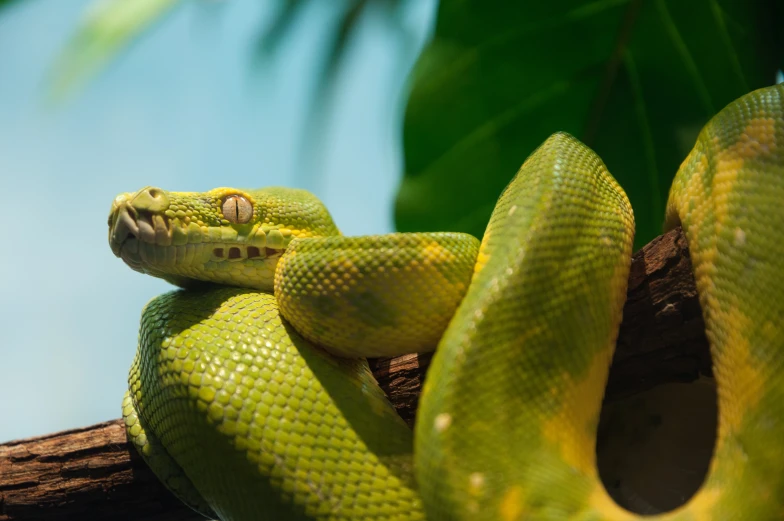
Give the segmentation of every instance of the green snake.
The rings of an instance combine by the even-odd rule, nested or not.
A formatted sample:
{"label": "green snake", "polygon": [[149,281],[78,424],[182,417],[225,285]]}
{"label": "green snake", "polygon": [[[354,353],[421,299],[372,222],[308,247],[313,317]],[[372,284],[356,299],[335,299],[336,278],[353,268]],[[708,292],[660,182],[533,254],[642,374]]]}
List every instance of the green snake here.
{"label": "green snake", "polygon": [[[634,234],[634,217],[627,197],[596,154],[569,134],[557,133],[535,150],[500,196],[482,241],[460,233],[425,233],[343,238],[323,205],[307,191],[279,188],[248,190],[221,188],[202,193],[176,193],[150,187],[115,198],[108,223],[111,250],[133,268],[185,288],[154,298],[143,311],[137,352],[122,409],[129,437],[163,483],[196,511],[225,520],[509,520],[620,521],[641,518],[615,505],[596,473],[595,448],[597,422],[624,301]],[[752,92],[727,106],[705,126],[674,179],[667,206],[666,228],[683,225],[689,244],[718,389],[719,425],[714,456],[702,488],[687,504],[655,520],[781,520],[784,513],[784,285],[784,84]],[[364,358],[436,349],[412,434],[379,389]]]}

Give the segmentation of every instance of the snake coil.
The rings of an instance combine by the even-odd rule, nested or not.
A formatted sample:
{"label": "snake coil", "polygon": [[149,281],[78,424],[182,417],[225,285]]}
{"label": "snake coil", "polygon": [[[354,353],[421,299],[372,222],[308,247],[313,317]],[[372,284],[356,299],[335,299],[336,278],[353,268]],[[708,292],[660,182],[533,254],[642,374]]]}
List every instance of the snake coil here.
{"label": "snake coil", "polygon": [[[116,197],[108,222],[111,250],[131,267],[186,288],[154,298],[143,311],[137,352],[122,409],[130,439],[165,485],[196,511],[225,520],[499,520],[629,521],[641,518],[615,505],[598,479],[594,450],[599,413],[624,301],[634,233],[634,216],[626,196],[596,154],[573,137],[558,132],[531,154],[498,200],[482,242],[457,232],[343,238],[322,203],[306,191],[277,188],[244,191],[225,187],[202,193],[169,192],[151,187]],[[784,84],[752,92],[729,105],[707,124],[674,179],[667,206],[666,227],[683,226],[688,239],[718,387],[719,422],[715,452],[705,483],[687,505],[652,518],[658,521],[781,520],[784,513],[784,297]],[[364,357],[436,349],[412,433],[396,414],[371,375]]]}

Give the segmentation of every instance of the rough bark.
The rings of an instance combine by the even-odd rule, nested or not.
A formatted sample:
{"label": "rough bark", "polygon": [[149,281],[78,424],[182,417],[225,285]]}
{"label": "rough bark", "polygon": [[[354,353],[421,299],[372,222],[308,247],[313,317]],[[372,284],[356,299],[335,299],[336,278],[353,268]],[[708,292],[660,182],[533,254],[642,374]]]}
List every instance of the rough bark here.
{"label": "rough bark", "polygon": [[[113,520],[193,520],[202,518],[178,502],[156,479],[126,440],[122,421],[116,420],[83,428],[0,445],[0,521],[29,519],[52,520],[76,519]],[[661,383],[691,381],[701,374],[710,375],[710,359],[685,238],[679,228],[657,238],[634,256],[630,274],[627,299],[605,400],[611,400],[648,389]],[[370,361],[374,373],[403,418],[412,424],[422,382],[431,357],[427,355],[408,355],[400,357]]]}
{"label": "rough bark", "polygon": [[14,441],[0,446],[0,520],[125,520],[174,521],[204,519],[181,503],[164,488],[127,441],[122,419],[30,439]]}

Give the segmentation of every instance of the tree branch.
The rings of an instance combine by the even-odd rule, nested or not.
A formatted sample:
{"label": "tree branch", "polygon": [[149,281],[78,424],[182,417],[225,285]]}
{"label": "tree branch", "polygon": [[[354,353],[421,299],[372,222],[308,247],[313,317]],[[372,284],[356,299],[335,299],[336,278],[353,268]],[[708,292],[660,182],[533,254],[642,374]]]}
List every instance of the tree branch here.
{"label": "tree branch", "polygon": [[[161,485],[127,441],[122,420],[116,420],[83,428],[0,445],[0,521],[29,519],[52,520],[81,519],[106,520],[196,520],[202,518],[180,503]],[[654,240],[634,256],[629,279],[629,287],[616,352],[607,387],[606,400],[612,400],[648,389],[661,383],[692,381],[700,374],[710,375],[710,357],[685,238],[679,228]],[[401,357],[370,361],[374,373],[400,414],[409,424],[413,423],[419,393],[431,355],[407,355]]]}
{"label": "tree branch", "polygon": [[190,510],[163,487],[127,440],[123,420],[116,420],[91,426],[24,440],[15,441],[0,445],[0,520],[72,520],[76,519],[173,521],[204,520],[201,516]]}

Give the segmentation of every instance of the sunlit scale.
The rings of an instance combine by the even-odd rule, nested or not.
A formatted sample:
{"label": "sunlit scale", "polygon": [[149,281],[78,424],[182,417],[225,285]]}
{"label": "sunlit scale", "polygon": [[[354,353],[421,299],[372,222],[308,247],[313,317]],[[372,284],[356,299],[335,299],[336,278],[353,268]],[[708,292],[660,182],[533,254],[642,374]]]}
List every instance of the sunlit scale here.
{"label": "sunlit scale", "polygon": [[409,233],[374,236],[328,238],[320,241],[296,241],[276,269],[275,292],[283,315],[302,335],[338,356],[356,356],[358,352],[369,357],[392,356],[415,352],[433,351],[470,284],[480,242],[472,236],[460,233]]}
{"label": "sunlit scale", "polygon": [[[235,288],[206,291],[175,292],[156,298],[147,307],[143,319],[139,353],[129,377],[131,400],[144,406],[144,428],[131,403],[125,417],[133,439],[148,460],[155,448],[148,443],[151,431],[166,447],[167,453],[178,462],[186,462],[192,473],[190,480],[172,484],[171,474],[165,471],[163,480],[181,496],[190,498],[193,485],[206,497],[221,498],[211,505],[224,519],[278,519],[290,509],[324,520],[372,519],[383,514],[383,519],[405,521],[421,519],[419,497],[410,487],[411,433],[384,397],[363,359],[336,361],[282,326],[274,296]],[[158,378],[144,377],[154,371]],[[208,424],[213,430],[199,429]]]}

